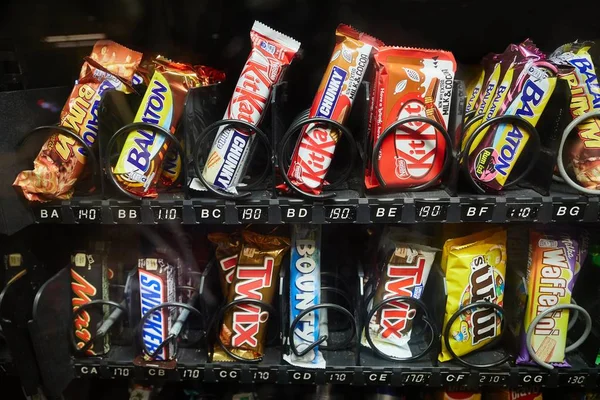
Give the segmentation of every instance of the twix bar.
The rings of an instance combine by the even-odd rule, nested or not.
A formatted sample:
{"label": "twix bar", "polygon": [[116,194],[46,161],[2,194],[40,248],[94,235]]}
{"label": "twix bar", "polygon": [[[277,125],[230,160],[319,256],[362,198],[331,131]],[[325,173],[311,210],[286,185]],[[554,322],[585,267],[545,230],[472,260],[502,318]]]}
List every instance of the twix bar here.
{"label": "twix bar", "polygon": [[[372,49],[383,45],[380,41],[347,25],[339,25],[336,31],[337,42],[333,54],[320,85],[309,113],[309,117],[321,117],[330,119],[342,124],[346,121],[368,65]],[[341,133],[336,130],[323,125],[313,124],[306,126],[300,135],[292,157],[288,176],[293,184],[302,190],[316,194],[321,192],[327,172],[332,161],[335,149]],[[284,184],[279,189],[286,189]]]}
{"label": "twix bar", "polygon": [[[456,63],[452,54],[448,51],[390,47],[385,47],[380,49],[374,57],[376,64],[374,104],[371,119],[371,129],[370,140],[373,145],[387,128],[397,121],[416,116],[429,118],[441,124],[445,129],[448,125],[451,99]],[[383,142],[378,156],[381,174],[388,187],[403,188],[431,181],[440,171],[443,165],[446,151],[445,138],[431,125],[421,120],[398,126],[393,135],[388,136]],[[371,160],[365,171],[365,184],[368,189],[378,188],[380,184],[376,178]]]}
{"label": "twix bar", "polygon": [[217,232],[215,233],[210,233],[208,236],[209,241],[216,245],[215,254],[218,264],[218,271],[223,295],[227,298],[237,267],[238,259],[242,244],[241,238],[238,232],[230,234]]}
{"label": "twix bar", "polygon": [[[247,231],[243,231],[243,243],[233,281],[227,297],[228,302],[243,299],[259,300],[268,304],[272,303],[276,292],[279,270],[282,260],[290,245],[290,239],[283,237],[263,235]],[[228,310],[224,317],[224,321],[220,333],[221,342],[235,355],[249,359],[255,359],[263,355],[269,312],[254,304],[241,304]],[[217,345],[213,354],[213,361],[234,361]]]}
{"label": "twix bar", "polygon": [[[252,44],[252,50],[242,71],[223,119],[240,120],[255,126],[259,125],[264,115],[273,86],[281,79],[286,68],[292,61],[301,46],[299,42],[261,23],[256,20],[250,33]],[[209,184],[232,193],[237,193],[236,186],[240,183],[246,168],[252,142],[254,138],[253,133],[232,127],[224,127],[218,131],[203,171],[203,176]]]}
{"label": "twix bar", "polygon": [[[98,41],[83,65],[78,79],[60,115],[60,126],[70,129],[84,140],[86,144],[93,148],[99,130],[98,114],[103,94],[110,89],[129,93],[129,85],[134,73],[143,55],[111,41]],[[25,198],[31,201],[45,202],[57,199],[71,199],[77,180],[83,172],[87,161],[85,150],[75,139],[67,135],[54,133],[45,143],[34,161],[34,169],[29,171],[21,171],[12,185],[22,192]]]}

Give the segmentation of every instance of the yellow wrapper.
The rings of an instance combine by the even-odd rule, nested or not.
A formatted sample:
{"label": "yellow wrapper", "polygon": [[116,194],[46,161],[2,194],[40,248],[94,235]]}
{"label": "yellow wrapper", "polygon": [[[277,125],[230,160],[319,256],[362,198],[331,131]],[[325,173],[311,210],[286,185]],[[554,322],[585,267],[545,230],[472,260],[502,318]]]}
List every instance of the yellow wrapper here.
{"label": "yellow wrapper", "polygon": [[475,106],[480,92],[483,85],[483,80],[485,75],[485,71],[483,69],[477,78],[472,80],[466,90],[467,98],[465,109],[465,114],[475,110]]}
{"label": "yellow wrapper", "polygon": [[[502,229],[494,229],[461,238],[447,240],[444,246],[442,257],[442,268],[446,276],[448,295],[445,312],[443,333],[450,318],[461,307],[475,302],[488,301],[502,306],[503,300],[506,265],[506,231]],[[469,310],[455,320],[450,330],[450,344],[455,353],[459,356],[467,354],[486,345],[500,334],[501,317],[495,310],[488,308]],[[453,359],[442,340],[442,351],[438,359],[443,362]]]}

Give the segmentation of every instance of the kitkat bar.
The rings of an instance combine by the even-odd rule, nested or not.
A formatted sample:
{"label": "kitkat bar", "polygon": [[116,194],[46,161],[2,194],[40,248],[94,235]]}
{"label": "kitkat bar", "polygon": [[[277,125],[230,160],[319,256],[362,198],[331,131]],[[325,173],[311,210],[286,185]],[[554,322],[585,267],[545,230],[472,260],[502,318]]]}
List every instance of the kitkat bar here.
{"label": "kitkat bar", "polygon": [[[187,94],[190,89],[198,87],[207,82],[207,78],[198,75],[197,69],[187,64],[173,62],[159,56],[154,61],[156,65],[141,104],[133,122],[143,122],[159,126],[173,134],[176,130],[183,111]],[[127,138],[113,171],[118,184],[126,191],[136,196],[153,198],[157,196],[156,184],[161,176],[166,154],[170,144],[168,138],[151,130],[139,129],[128,134]],[[181,170],[181,165],[177,168],[176,156],[172,156],[167,161],[173,160],[174,165],[167,164],[168,169],[162,182],[168,186],[172,184],[177,178]]]}
{"label": "kitkat bar", "polygon": [[[166,258],[156,257],[139,259],[138,264],[141,314],[142,318],[152,308],[166,302],[173,302],[177,300],[176,294],[177,270]],[[143,358],[149,360],[151,353],[155,352],[161,343],[166,340],[178,314],[177,309],[173,307],[166,307],[152,313],[146,320],[145,324],[141,327],[142,331],[142,339],[149,354],[144,351]],[[156,355],[156,360],[161,361],[171,360],[174,356],[175,346],[172,340]]]}
{"label": "kitkat bar", "polygon": [[[339,25],[336,31],[337,42],[333,54],[309,112],[309,118],[318,117],[330,119],[342,124],[346,121],[355,98],[368,66],[372,50],[382,45],[380,41],[347,25]],[[299,137],[291,159],[291,164],[287,174],[292,184],[304,191],[314,194],[319,194],[322,190],[326,175],[333,158],[336,145],[342,133],[326,125],[320,124],[310,124],[303,129]],[[287,192],[286,184],[282,184],[279,188]]]}
{"label": "kitkat bar", "polygon": [[[299,42],[255,20],[250,34],[252,45],[252,50],[241,73],[223,119],[239,120],[254,126],[258,126],[265,114],[273,86],[280,81],[286,69],[294,58],[300,47]],[[248,158],[255,133],[247,130],[228,126],[220,129],[217,133],[203,170],[203,176],[209,185],[231,193],[237,193],[236,186],[241,182],[249,161]]]}
{"label": "kitkat bar", "polygon": [[[142,58],[141,54],[111,41],[97,41],[90,57],[86,58],[77,81],[66,103],[61,112],[59,125],[69,129],[82,138],[86,144],[93,148],[99,129],[98,113],[103,94],[109,90],[128,92],[133,75]],[[71,198],[77,181],[86,166],[87,156],[83,147],[72,137],[55,132],[47,140],[34,161],[34,169],[19,173],[13,184],[28,200],[44,202],[59,199],[63,200]]]}
{"label": "kitkat bar", "polygon": [[[96,332],[104,319],[105,315],[103,307],[95,307],[76,313],[78,308],[94,300],[109,300],[108,268],[107,264],[108,254],[107,242],[92,242],[88,250],[72,254],[70,271],[71,279],[71,295],[74,318],[73,325],[77,347],[82,348],[89,342],[91,338],[96,336]],[[96,356],[106,354],[110,349],[110,338],[108,334],[103,337],[95,339],[90,347],[83,353],[87,356]]]}
{"label": "kitkat bar", "polygon": [[[375,103],[372,111],[370,140],[373,145],[387,128],[397,121],[415,116],[429,118],[446,128],[448,124],[452,91],[456,64],[452,53],[440,50],[416,49],[411,48],[383,47],[374,56],[376,67],[375,81],[376,92],[371,100]],[[443,134],[425,122],[411,122],[398,126],[395,132],[384,139],[378,157],[381,174],[387,186],[393,188],[406,188],[428,182],[440,173],[446,154],[446,144]],[[365,183],[368,190],[380,187],[371,160],[365,172]]]}
{"label": "kitkat bar", "polygon": [[[276,294],[279,278],[279,271],[282,260],[290,245],[290,239],[283,237],[268,235],[263,235],[245,230],[242,234],[243,243],[234,277],[227,298],[228,303],[242,299],[258,300],[271,305]],[[254,304],[240,304],[229,309],[225,314],[220,332],[220,339],[230,352],[242,358],[252,360],[263,356],[269,316],[269,312]],[[234,361],[219,345],[215,345],[212,362],[227,361]]]}

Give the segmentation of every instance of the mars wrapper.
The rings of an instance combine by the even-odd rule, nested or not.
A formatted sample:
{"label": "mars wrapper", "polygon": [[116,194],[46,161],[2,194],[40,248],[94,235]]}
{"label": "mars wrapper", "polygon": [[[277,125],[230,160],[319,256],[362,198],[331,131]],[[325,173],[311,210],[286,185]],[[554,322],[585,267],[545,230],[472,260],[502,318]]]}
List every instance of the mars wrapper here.
{"label": "mars wrapper", "polygon": [[[337,42],[331,59],[309,112],[309,118],[318,117],[330,119],[342,124],[346,121],[355,98],[368,66],[371,52],[374,47],[378,47],[381,43],[376,39],[358,31],[347,25],[339,25],[336,31]],[[303,129],[299,137],[291,159],[291,165],[287,174],[291,182],[303,191],[315,194],[320,194],[328,170],[332,161],[335,149],[341,133],[327,125],[315,124],[310,124]],[[287,186],[283,185],[279,187],[285,190]]]}
{"label": "mars wrapper", "polygon": [[[286,68],[292,61],[300,47],[299,42],[256,21],[250,33],[252,44],[252,50],[242,71],[223,119],[239,120],[254,126],[258,126],[264,116],[273,86],[280,81]],[[241,181],[247,166],[254,136],[253,132],[226,125],[218,131],[204,167],[203,176],[209,184],[226,191],[237,194],[236,187]]]}
{"label": "mars wrapper", "polygon": [[[376,290],[371,309],[384,300],[399,296],[421,298],[427,279],[437,251],[436,249],[421,245],[406,243],[393,243],[394,249],[381,274],[381,278]],[[411,337],[412,327],[412,322],[417,310],[406,303],[401,301],[395,301],[383,306],[373,317],[366,329],[368,329],[372,340],[377,348],[384,353],[399,359],[412,357],[412,353],[408,343]],[[364,332],[361,342],[365,347],[370,347]]]}
{"label": "mars wrapper", "polygon": [[[91,54],[83,64],[79,77],[60,115],[59,125],[68,129],[82,138],[87,145],[93,148],[98,134],[99,127],[98,114],[103,94],[108,90],[129,91],[128,85],[143,55],[114,42],[105,40],[96,42]],[[12,185],[22,192],[25,198],[31,201],[45,202],[57,199],[68,199],[72,197],[75,185],[85,168],[87,161],[87,155],[84,148],[73,137],[54,132],[47,140],[34,161],[34,170],[20,172]]]}
{"label": "mars wrapper", "polygon": [[[371,101],[375,103],[372,110],[370,140],[373,146],[385,130],[394,123],[400,120],[413,117],[429,118],[447,128],[449,118],[452,92],[456,63],[452,54],[446,51],[422,49],[383,47],[374,56],[376,64],[375,88]],[[388,188],[404,188],[426,183],[439,174],[443,165],[446,154],[446,144],[443,135],[425,121],[414,121],[398,126],[394,133],[385,138],[377,155],[381,175]],[[365,184],[369,190],[380,186],[370,159],[365,172]]]}
{"label": "mars wrapper", "polygon": [[[548,233],[531,231],[527,280],[528,284],[528,300],[526,309],[522,344],[517,363],[522,364],[529,364],[534,363],[530,356],[525,344],[525,335],[530,326],[532,320],[543,311],[558,304],[570,305],[572,292],[576,278],[581,255],[579,242],[568,234]],[[538,357],[546,362],[559,367],[568,367],[565,358],[565,351],[569,318],[569,310],[560,310],[545,317],[536,325],[532,338],[532,347]]]}
{"label": "mars wrapper", "polygon": [[[285,254],[289,248],[290,242],[288,238],[258,234],[253,232],[243,231],[243,243],[233,281],[229,291],[227,299],[229,303],[235,300],[247,299],[258,300],[268,304],[272,304],[277,288],[280,265]],[[234,354],[243,358],[252,360],[263,356],[269,316],[269,312],[258,305],[243,303],[229,309],[225,314],[220,332],[221,341]],[[213,361],[233,361],[218,344],[214,349]]]}
{"label": "mars wrapper", "polygon": [[[290,327],[295,318],[309,307],[320,304],[321,293],[321,225],[293,225],[290,265]],[[298,351],[302,351],[320,338],[321,309],[304,314],[290,335],[294,335],[294,343]],[[303,356],[296,356],[290,349],[290,354],[284,354],[284,360],[293,365],[302,367],[325,368],[326,362],[317,346]]]}

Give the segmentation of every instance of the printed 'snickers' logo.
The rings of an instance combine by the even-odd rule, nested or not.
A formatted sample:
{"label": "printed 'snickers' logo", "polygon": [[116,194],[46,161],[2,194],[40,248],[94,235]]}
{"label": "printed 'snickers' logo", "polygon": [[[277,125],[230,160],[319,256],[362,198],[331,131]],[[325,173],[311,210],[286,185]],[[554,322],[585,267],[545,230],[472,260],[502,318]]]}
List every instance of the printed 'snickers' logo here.
{"label": "printed 'snickers' logo", "polygon": [[[141,313],[143,315],[147,314],[150,309],[165,302],[163,290],[164,283],[161,278],[142,269],[139,269]],[[142,328],[143,336],[143,340],[148,350],[151,354],[155,352],[158,347],[166,337],[167,326],[167,322],[162,311],[158,310],[150,314]],[[157,360],[167,360],[167,346],[165,346],[157,356]]]}
{"label": "printed 'snickers' logo", "polygon": [[[396,151],[395,166],[395,174],[398,179],[421,178],[427,175],[431,170],[434,164],[436,156],[437,136],[435,128],[431,125],[425,122],[415,121],[399,126],[395,133],[395,147]],[[425,104],[417,100],[412,100],[405,103],[399,113],[398,120],[416,116],[423,117],[427,117]]]}

